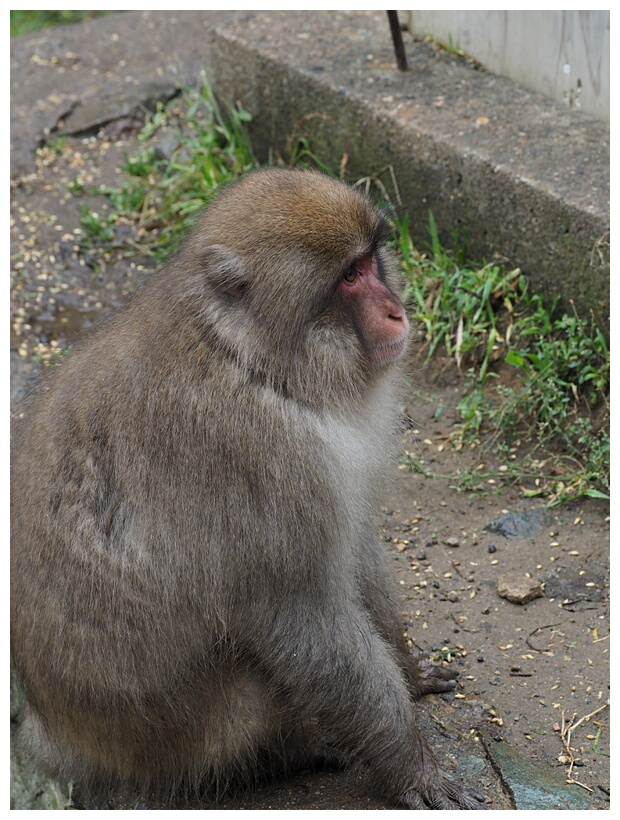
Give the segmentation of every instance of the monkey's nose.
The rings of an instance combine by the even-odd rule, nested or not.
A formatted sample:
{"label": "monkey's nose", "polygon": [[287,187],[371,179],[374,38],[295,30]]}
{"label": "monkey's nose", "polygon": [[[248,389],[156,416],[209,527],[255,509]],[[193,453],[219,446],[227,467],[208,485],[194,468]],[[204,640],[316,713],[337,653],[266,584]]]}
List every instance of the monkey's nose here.
{"label": "monkey's nose", "polygon": [[406,314],[404,310],[391,310],[388,315],[388,319],[402,326],[402,332],[404,333],[408,332],[409,328],[409,322]]}

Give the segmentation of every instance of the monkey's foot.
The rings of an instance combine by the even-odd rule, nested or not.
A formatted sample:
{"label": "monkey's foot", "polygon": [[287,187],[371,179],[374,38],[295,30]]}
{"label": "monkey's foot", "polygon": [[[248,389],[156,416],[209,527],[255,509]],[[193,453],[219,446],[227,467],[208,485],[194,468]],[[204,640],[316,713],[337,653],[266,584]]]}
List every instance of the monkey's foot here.
{"label": "monkey's foot", "polygon": [[428,660],[418,660],[416,663],[416,669],[412,677],[411,684],[416,698],[431,693],[440,693],[452,691],[456,686],[456,679],[460,673],[447,667]]}
{"label": "monkey's foot", "polygon": [[433,809],[438,810],[485,810],[483,805],[484,799],[481,795],[475,793],[466,788],[457,780],[443,773],[439,773],[432,785],[409,790],[403,795],[402,802],[409,808],[419,810]]}

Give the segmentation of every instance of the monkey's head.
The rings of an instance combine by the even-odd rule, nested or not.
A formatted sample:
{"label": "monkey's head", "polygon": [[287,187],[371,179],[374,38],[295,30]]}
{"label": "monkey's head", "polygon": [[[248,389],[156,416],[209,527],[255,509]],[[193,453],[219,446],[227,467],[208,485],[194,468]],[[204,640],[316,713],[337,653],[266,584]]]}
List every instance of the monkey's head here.
{"label": "monkey's head", "polygon": [[399,359],[404,351],[410,323],[398,295],[397,267],[384,245],[390,231],[386,220],[359,191],[321,174],[309,171],[271,169],[252,173],[223,192],[205,213],[189,244],[189,259],[198,261],[204,317],[237,358],[250,364],[254,368],[290,382],[292,372],[314,370],[316,377],[328,379],[347,370],[349,379],[368,377]]}

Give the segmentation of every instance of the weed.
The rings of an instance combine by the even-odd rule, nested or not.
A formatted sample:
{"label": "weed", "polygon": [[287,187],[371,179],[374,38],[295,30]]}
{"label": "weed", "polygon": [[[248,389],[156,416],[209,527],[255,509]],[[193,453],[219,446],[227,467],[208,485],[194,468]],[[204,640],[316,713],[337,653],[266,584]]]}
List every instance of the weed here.
{"label": "weed", "polygon": [[422,323],[426,331],[427,359],[443,343],[449,356],[454,358],[459,368],[465,363],[472,362],[477,363],[481,384],[486,380],[490,366],[500,355],[501,345],[511,338],[515,303],[522,297],[525,281],[519,269],[507,272],[497,265],[472,266],[462,264],[444,250],[439,241],[436,223],[431,212],[429,218],[430,254],[416,252],[409,237],[408,218],[396,222],[397,243],[403,257],[407,286],[405,298],[417,321]]}
{"label": "weed", "polygon": [[78,176],[67,184],[67,190],[74,196],[80,196],[84,194],[85,190],[85,184]]}
{"label": "weed", "polygon": [[59,154],[63,151],[66,146],[67,141],[65,136],[60,135],[58,136],[53,136],[48,139],[46,143],[47,150],[53,154]]}
{"label": "weed", "polygon": [[464,53],[460,47],[459,39],[457,36],[456,40],[453,38],[451,33],[449,33],[448,38],[448,43],[446,47],[447,52],[459,56],[463,56]]}
{"label": "weed", "polygon": [[112,11],[67,11],[45,10],[28,11],[22,10],[10,10],[10,37],[16,36],[40,29],[58,25],[79,22],[83,20],[109,14]]}
{"label": "weed", "polygon": [[426,465],[422,456],[418,454],[406,450],[400,460],[400,465],[410,471],[427,477],[431,477],[432,473]]}
{"label": "weed", "polygon": [[[449,254],[440,243],[435,220],[429,215],[429,253],[421,253],[412,246],[406,218],[396,223],[396,243],[402,255],[407,284],[405,297],[414,317],[424,328],[427,360],[442,346],[460,369],[467,364],[466,389],[458,407],[461,422],[451,441],[459,449],[466,443],[481,443],[482,449],[510,453],[509,466],[503,465],[502,482],[531,478],[535,487],[527,493],[545,495],[552,501],[583,495],[608,497],[610,458],[608,425],[609,417],[610,359],[608,341],[593,319],[557,312],[557,302],[548,309],[538,295],[529,293],[527,282],[519,269],[508,271],[497,265],[474,266],[463,261],[463,253]],[[475,486],[474,475],[462,474],[459,482],[464,489]],[[498,378],[501,374],[510,376],[508,385]],[[410,459],[407,468],[418,470]]]}
{"label": "weed", "polygon": [[107,217],[103,217],[98,213],[86,207],[80,208],[80,222],[87,236],[92,240],[97,240],[102,243],[107,243],[111,242],[114,236],[113,231],[110,226]]}
{"label": "weed", "polygon": [[452,34],[448,32],[448,39],[447,41],[437,38],[430,34],[425,34],[423,38],[425,42],[431,44],[436,51],[445,52],[456,57],[464,58],[466,57],[465,52],[461,49],[459,37],[454,38]]}
{"label": "weed", "polygon": [[[134,253],[136,241],[142,250],[160,260],[176,247],[194,218],[223,186],[241,176],[256,165],[245,130],[245,124],[250,118],[247,112],[235,109],[223,114],[205,83],[201,90],[185,89],[181,101],[175,100],[165,106],[160,104],[139,135],[144,147],[126,160],[125,167],[127,178],[120,188],[100,188],[98,192],[108,198],[112,207],[105,224],[99,226],[101,240],[107,241],[104,226],[113,233],[117,223],[131,224],[128,252]],[[92,237],[97,235],[91,220],[85,225]]]}
{"label": "weed", "polygon": [[334,176],[333,172],[330,167],[319,158],[310,148],[307,138],[300,136],[296,136],[288,139],[288,146],[290,159],[288,164],[294,167],[309,167],[323,172],[331,176]]}

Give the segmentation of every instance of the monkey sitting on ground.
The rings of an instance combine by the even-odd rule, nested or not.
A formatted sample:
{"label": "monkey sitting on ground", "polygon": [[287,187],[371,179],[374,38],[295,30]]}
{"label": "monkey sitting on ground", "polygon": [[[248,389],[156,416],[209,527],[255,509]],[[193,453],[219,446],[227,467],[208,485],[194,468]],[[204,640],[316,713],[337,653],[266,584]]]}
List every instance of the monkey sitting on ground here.
{"label": "monkey sitting on ground", "polygon": [[376,533],[378,490],[397,421],[398,365],[406,346],[409,322],[397,293],[397,270],[384,246],[389,226],[361,193],[316,172],[274,169],[256,172],[219,194],[179,253],[133,300],[82,344],[44,382],[42,391],[17,427],[12,483],[12,658],[27,700],[20,738],[48,775],[89,785],[119,782],[170,792],[179,787],[224,789],[232,782],[304,765],[321,749],[330,749],[343,764],[362,764],[376,791],[410,808],[479,808],[478,799],[442,770],[416,728],[410,697],[454,688],[453,674],[439,666],[416,663],[404,645],[393,586]]}

